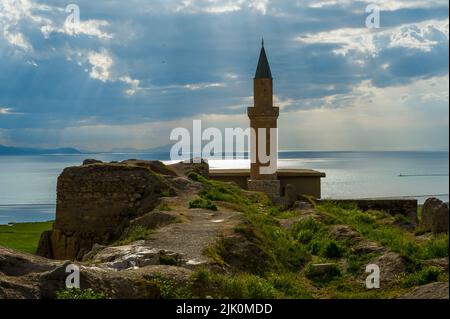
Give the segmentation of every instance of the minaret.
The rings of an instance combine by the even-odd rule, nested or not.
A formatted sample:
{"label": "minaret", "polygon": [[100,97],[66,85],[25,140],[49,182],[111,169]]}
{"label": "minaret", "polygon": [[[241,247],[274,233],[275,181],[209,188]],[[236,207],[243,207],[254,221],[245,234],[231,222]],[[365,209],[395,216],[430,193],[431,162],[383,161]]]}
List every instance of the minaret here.
{"label": "minaret", "polygon": [[[273,80],[266,54],[263,40],[257,68],[254,79],[254,107],[248,107],[248,115],[250,119],[250,125],[252,129],[252,135],[251,142],[255,144],[251,148],[251,155],[252,159],[250,177],[248,184],[249,190],[260,191],[267,193],[273,199],[280,197],[280,184],[276,174],[277,162],[277,135],[276,131],[279,114],[279,108],[273,106]],[[266,164],[267,160],[260,158],[259,146],[264,145],[262,133],[266,135],[265,144],[265,153],[267,156],[271,155],[271,162]],[[276,169],[268,169],[273,166]]]}

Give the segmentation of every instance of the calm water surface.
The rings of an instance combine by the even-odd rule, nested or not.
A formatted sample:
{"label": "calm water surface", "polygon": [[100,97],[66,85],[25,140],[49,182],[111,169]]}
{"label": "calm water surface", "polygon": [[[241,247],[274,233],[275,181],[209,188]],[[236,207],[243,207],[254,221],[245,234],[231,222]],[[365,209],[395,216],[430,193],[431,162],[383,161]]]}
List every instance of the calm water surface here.
{"label": "calm water surface", "polygon": [[[322,180],[322,195],[326,198],[348,198],[414,196],[422,203],[428,195],[436,195],[443,200],[448,201],[449,185],[449,152],[280,152],[279,166],[285,168],[310,168],[325,172],[328,176]],[[0,156],[0,225],[12,222],[44,221],[53,219],[55,214],[56,178],[66,166],[80,165],[84,158],[94,158],[106,161],[118,161],[132,158],[168,160],[168,153],[147,153],[143,154],[104,154],[21,156]],[[250,166],[247,160],[210,160],[210,166],[220,168],[241,168]],[[405,177],[398,177],[401,173]]]}

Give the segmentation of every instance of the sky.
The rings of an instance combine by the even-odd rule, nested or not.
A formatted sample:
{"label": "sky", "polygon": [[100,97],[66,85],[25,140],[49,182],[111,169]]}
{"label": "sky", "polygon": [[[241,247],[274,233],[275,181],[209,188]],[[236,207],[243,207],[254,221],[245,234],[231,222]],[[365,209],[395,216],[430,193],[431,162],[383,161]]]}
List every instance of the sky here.
{"label": "sky", "polygon": [[[0,144],[25,147],[73,147],[88,151],[105,151],[130,148],[147,149],[169,144],[170,132],[177,127],[191,128],[194,119],[202,120],[203,127],[232,128],[249,126],[246,110],[252,103],[252,82],[263,37],[274,80],[275,104],[280,107],[279,130],[279,149],[286,150],[449,150],[449,76],[448,72],[449,44],[449,9],[447,0],[361,0],[357,1],[343,0],[157,0],[101,1],[83,0],[66,2],[59,0],[0,0]],[[380,9],[380,28],[366,28],[366,6],[375,3]],[[80,21],[74,26],[73,11],[65,12],[69,3],[79,7]]]}

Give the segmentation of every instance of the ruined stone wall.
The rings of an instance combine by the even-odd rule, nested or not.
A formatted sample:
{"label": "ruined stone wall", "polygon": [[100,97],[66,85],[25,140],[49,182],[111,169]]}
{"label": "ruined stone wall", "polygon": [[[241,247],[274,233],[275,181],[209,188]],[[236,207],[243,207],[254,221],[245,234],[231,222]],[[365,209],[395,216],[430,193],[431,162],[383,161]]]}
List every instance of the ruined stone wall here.
{"label": "ruined stone wall", "polygon": [[278,180],[253,180],[249,179],[248,182],[248,190],[253,191],[262,192],[266,194],[273,200],[277,200],[280,196],[280,181]]}
{"label": "ruined stone wall", "polygon": [[158,204],[158,198],[169,189],[163,179],[148,168],[125,164],[116,164],[96,163],[82,166],[66,168],[58,178],[57,189],[56,221],[51,231],[42,235],[39,247],[38,254],[48,258],[61,259],[79,259],[90,250],[94,243],[105,244],[118,237],[131,220],[152,210]]}

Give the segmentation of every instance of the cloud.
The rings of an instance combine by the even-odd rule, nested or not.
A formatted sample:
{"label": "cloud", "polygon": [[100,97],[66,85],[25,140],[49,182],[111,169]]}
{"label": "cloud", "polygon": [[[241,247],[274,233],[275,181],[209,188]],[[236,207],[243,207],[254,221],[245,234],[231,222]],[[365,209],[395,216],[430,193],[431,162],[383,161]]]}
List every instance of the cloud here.
{"label": "cloud", "polygon": [[308,6],[312,8],[324,8],[338,6],[348,7],[354,5],[355,3],[362,4],[361,7],[364,7],[369,4],[375,4],[379,6],[382,10],[387,11],[394,11],[402,9],[407,9],[428,8],[438,6],[444,6],[447,4],[446,0],[392,0],[388,1],[384,0],[361,0],[357,1],[351,0],[324,0],[322,1],[308,1]]}
{"label": "cloud", "polygon": [[247,9],[253,11],[258,12],[264,15],[267,13],[267,8],[270,0],[201,0],[182,0],[180,1],[173,1],[177,4],[174,5],[175,11],[180,12],[198,13],[219,14],[229,13],[243,10]]}
{"label": "cloud", "polygon": [[322,32],[315,33],[303,34],[295,38],[295,41],[305,44],[332,44],[337,46],[332,53],[344,55],[354,52],[376,56],[382,49],[399,47],[409,49],[413,49],[430,52],[435,46],[448,43],[449,37],[448,31],[449,23],[449,19],[440,21],[425,21],[420,23],[404,25],[393,28],[384,28],[379,31],[367,28],[345,28]]}
{"label": "cloud", "polygon": [[20,115],[24,113],[22,113],[14,112],[14,109],[6,107],[0,107],[0,115]]}
{"label": "cloud", "polygon": [[110,70],[113,64],[113,60],[105,49],[101,52],[88,52],[88,60],[92,67],[90,72],[90,76],[94,79],[97,79],[104,82],[110,80]]}
{"label": "cloud", "polygon": [[[391,125],[396,124],[384,119],[390,116],[385,106],[393,103],[379,98],[385,92],[402,92],[399,98],[391,98],[416,115],[429,106],[427,117],[431,122],[446,112],[438,106],[448,102],[448,90],[438,85],[428,86],[428,80],[443,79],[448,75],[448,3],[443,1],[375,1],[201,0],[131,0],[125,4],[120,0],[100,1],[77,0],[80,11],[80,24],[71,30],[64,27],[68,14],[59,0],[17,0],[13,7],[10,0],[0,0],[0,82],[2,86],[0,104],[15,107],[3,113],[21,113],[21,117],[1,114],[0,127],[10,143],[43,145],[76,143],[81,148],[93,148],[131,142],[147,147],[167,139],[167,130],[159,129],[139,136],[137,128],[164,126],[198,118],[217,125],[224,123],[247,123],[246,108],[252,104],[252,81],[258,57],[261,37],[265,38],[267,52],[274,77],[275,103],[282,108],[286,130],[296,131],[298,126],[322,128],[332,124],[328,118],[347,124],[334,125],[336,137],[342,128],[342,135],[357,134],[351,125],[351,113],[373,109],[385,110],[374,117]],[[379,3],[382,8],[380,30],[365,29],[365,7],[370,2]],[[88,128],[95,132],[91,141],[79,132]],[[116,140],[108,142],[108,130],[122,134]],[[437,129],[427,126],[421,133],[429,138]],[[317,147],[331,144],[317,134]],[[401,135],[405,145],[419,139]],[[416,92],[426,92],[420,96],[402,88],[413,86]],[[334,144],[350,145],[342,139]],[[401,134],[386,128],[390,134]],[[304,121],[303,116],[311,120],[311,124]]]}

